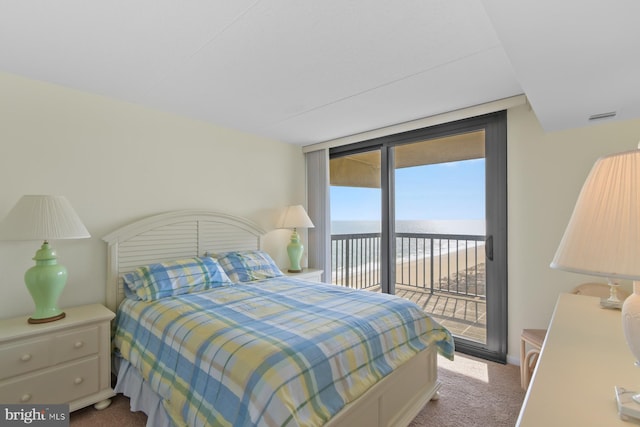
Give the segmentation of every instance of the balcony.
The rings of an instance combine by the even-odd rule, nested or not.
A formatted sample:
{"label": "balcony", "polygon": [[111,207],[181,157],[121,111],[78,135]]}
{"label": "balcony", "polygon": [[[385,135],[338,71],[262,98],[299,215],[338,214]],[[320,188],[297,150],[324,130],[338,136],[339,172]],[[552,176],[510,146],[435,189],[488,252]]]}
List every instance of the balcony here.
{"label": "balcony", "polygon": [[[440,323],[451,331],[454,335],[482,343],[486,343],[486,287],[484,242],[485,235],[407,233],[396,233],[396,268],[395,295],[415,302]],[[372,291],[380,291],[380,261],[381,233],[332,234],[332,273],[331,280],[333,284]]]}

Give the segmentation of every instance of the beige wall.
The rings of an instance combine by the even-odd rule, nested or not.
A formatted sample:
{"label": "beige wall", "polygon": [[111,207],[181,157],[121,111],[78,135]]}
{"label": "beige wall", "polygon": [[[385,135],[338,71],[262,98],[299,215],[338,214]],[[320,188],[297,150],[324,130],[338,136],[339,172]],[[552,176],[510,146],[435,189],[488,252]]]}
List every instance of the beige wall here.
{"label": "beige wall", "polygon": [[[103,302],[106,271],[106,244],[100,239],[103,235],[135,219],[175,209],[209,209],[250,218],[267,230],[272,230],[282,207],[305,201],[304,160],[301,148],[247,134],[105,98],[5,74],[0,75],[0,217],[4,217],[22,194],[53,194],[66,196],[79,214],[91,234],[91,239],[56,242],[60,263],[68,267],[69,279],[60,301],[62,307],[91,302]],[[41,243],[35,242],[0,242],[0,288],[0,318],[31,313],[33,304],[21,277],[33,263],[32,258]],[[289,233],[284,230],[269,232],[264,240],[267,249],[281,266],[287,266],[286,247]]]}
{"label": "beige wall", "polygon": [[[92,239],[56,242],[61,262],[69,268],[69,281],[60,301],[62,306],[103,301],[106,270],[106,248],[101,236],[135,219],[174,209],[199,208],[216,210],[252,219],[266,229],[272,229],[281,208],[287,204],[304,202],[304,161],[300,148],[94,95],[87,94],[6,74],[0,74],[0,218],[4,216],[22,194],[62,194],[70,200],[92,235]],[[545,133],[527,106],[509,109],[508,177],[509,205],[509,360],[517,363],[519,352],[519,333],[524,327],[545,328],[549,322],[558,294],[590,278],[549,269],[549,265],[563,232],[582,184],[595,160],[602,155],[635,148],[640,138],[640,120],[607,123],[563,132]],[[0,300],[0,318],[30,313],[34,306],[21,278],[39,245],[35,242],[0,242],[0,271],[3,296]],[[288,238],[288,231],[272,231],[264,238],[267,248],[281,266],[287,265],[284,243]]]}
{"label": "beige wall", "polygon": [[[508,253],[509,281],[509,361],[518,362],[520,333],[523,328],[546,328],[553,312],[556,300],[560,292],[570,291],[575,285],[587,281],[603,282],[602,278],[590,277],[551,269],[549,265],[563,234],[581,187],[595,161],[601,156],[637,148],[640,137],[640,120],[620,122],[610,122],[567,131],[544,133],[535,116],[526,105],[508,110],[508,163],[509,249]],[[630,289],[629,282],[622,285]]]}

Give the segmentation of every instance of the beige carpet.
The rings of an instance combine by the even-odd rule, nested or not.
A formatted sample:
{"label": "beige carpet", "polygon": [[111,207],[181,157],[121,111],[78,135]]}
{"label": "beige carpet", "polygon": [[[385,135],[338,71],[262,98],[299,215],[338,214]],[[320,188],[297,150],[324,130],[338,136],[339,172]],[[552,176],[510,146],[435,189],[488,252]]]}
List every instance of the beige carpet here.
{"label": "beige carpet", "polygon": [[514,427],[526,392],[520,388],[520,372],[518,366],[498,364],[456,353],[455,360],[451,362],[441,357],[439,359],[439,378],[442,384],[439,400],[429,402],[409,426],[411,427],[435,426],[440,427]]}
{"label": "beige carpet", "polygon": [[[474,427],[514,427],[525,393],[520,387],[519,367],[512,365],[502,365],[456,353],[455,361],[451,362],[443,358],[439,357],[439,377],[442,384],[439,400],[429,402],[409,427]],[[114,398],[111,406],[102,411],[97,411],[91,406],[72,413],[69,426],[78,427],[109,427],[113,426],[126,427],[145,426],[146,416],[141,413],[130,413],[127,398],[119,395]]]}

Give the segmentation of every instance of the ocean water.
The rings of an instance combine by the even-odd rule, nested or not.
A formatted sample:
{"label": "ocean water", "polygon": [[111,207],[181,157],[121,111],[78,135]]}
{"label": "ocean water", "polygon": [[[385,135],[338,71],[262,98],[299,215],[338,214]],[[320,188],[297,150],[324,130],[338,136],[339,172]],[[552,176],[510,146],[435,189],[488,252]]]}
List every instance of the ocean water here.
{"label": "ocean water", "polygon": [[[485,220],[400,220],[396,222],[396,232],[403,233],[420,233],[451,234],[485,235]],[[369,233],[376,233],[381,231],[381,226],[380,221],[332,221],[331,226],[331,234],[346,234]]]}
{"label": "ocean water", "polygon": [[[396,221],[396,233],[402,233],[447,234],[485,236],[485,220],[414,220],[412,221]],[[431,245],[429,240],[409,238],[396,238],[396,261],[400,261],[431,256]],[[381,225],[379,221],[331,221],[331,235],[351,234],[380,233]],[[477,245],[484,245],[484,238],[477,242],[475,241],[438,239],[434,241],[433,251],[436,256]],[[373,258],[378,254],[368,252],[367,245],[352,244],[349,250],[349,255],[353,263],[356,259],[358,264],[367,264],[374,262]],[[333,242],[333,251],[338,252],[342,250],[339,242]],[[366,249],[361,250],[362,246]]]}

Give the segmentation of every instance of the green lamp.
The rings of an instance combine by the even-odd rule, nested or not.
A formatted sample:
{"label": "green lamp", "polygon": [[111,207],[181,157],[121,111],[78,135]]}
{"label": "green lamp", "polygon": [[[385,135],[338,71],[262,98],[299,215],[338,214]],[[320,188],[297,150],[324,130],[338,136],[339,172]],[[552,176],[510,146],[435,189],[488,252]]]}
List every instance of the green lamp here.
{"label": "green lamp", "polygon": [[282,215],[279,228],[293,229],[290,242],[287,247],[287,250],[290,262],[289,272],[297,273],[302,271],[300,264],[304,248],[300,241],[300,237],[296,230],[299,228],[313,228],[314,226],[302,205],[294,205],[286,208]]}
{"label": "green lamp", "polygon": [[58,264],[56,251],[49,244],[49,240],[89,238],[90,235],[80,219],[68,201],[63,196],[35,195],[26,195],[21,198],[0,224],[0,239],[5,240],[43,240],[44,242],[34,257],[35,265],[26,272],[24,278],[28,290],[34,301],[36,308],[32,316],[28,319],[28,323],[45,323],[65,318],[65,313],[57,307],[57,301],[65,286],[67,277],[67,269],[62,265]]}

